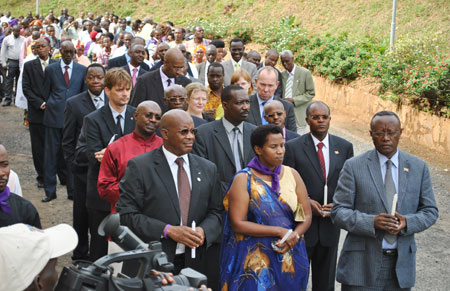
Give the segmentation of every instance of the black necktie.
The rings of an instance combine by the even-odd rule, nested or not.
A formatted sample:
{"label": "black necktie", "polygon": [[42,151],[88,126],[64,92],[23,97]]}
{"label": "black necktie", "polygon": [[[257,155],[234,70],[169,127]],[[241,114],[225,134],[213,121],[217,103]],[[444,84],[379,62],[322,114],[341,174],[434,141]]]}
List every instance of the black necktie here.
{"label": "black necktie", "polygon": [[119,132],[119,137],[123,136],[123,133],[121,125],[121,120],[122,116],[120,115],[119,114],[116,118],[117,120],[116,124]]}
{"label": "black necktie", "polygon": [[172,79],[168,79],[167,81],[168,85],[168,88],[170,86],[172,81],[170,80]]}

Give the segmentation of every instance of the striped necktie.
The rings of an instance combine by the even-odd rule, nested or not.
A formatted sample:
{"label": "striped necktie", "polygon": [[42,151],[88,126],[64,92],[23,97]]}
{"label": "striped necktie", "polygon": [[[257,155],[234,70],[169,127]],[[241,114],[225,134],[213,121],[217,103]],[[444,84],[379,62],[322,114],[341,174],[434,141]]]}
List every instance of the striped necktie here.
{"label": "striped necktie", "polygon": [[289,73],[289,77],[288,77],[285,89],[285,98],[292,98],[292,91],[294,76],[290,74]]}

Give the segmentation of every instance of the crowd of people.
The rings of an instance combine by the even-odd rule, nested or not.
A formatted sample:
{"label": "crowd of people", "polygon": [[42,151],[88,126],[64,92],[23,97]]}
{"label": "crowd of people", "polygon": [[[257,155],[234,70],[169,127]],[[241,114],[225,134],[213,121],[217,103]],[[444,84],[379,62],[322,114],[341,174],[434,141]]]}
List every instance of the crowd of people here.
{"label": "crowd of people", "polygon": [[[315,101],[314,83],[311,72],[295,63],[292,51],[267,50],[263,62],[260,54],[253,50],[246,52],[244,40],[236,37],[228,41],[205,39],[203,26],[195,26],[192,32],[169,21],[157,24],[149,17],[142,19],[122,18],[108,12],[96,17],[91,12],[74,17],[64,7],[58,19],[50,9],[49,14],[14,18],[8,13],[0,18],[3,29],[0,36],[3,76],[5,81],[3,106],[10,106],[15,98],[15,105],[26,110],[37,186],[46,190],[41,202],[48,203],[57,198],[57,181],[67,186],[67,198],[73,201],[73,224],[78,240],[72,247],[65,248],[61,254],[73,251],[72,259],[94,261],[117,250],[116,246],[97,231],[102,220],[111,213],[119,213],[121,221],[145,242],[160,241],[177,274],[183,268],[190,267],[208,276],[208,287],[218,290],[306,290],[310,271],[312,290],[334,290],[336,280],[342,283],[342,290],[408,290],[414,286],[416,245],[413,235],[430,227],[438,217],[427,165],[417,158],[397,149],[402,130],[400,119],[394,112],[382,111],[375,114],[370,123],[370,135],[376,148],[355,158],[352,143],[328,132],[331,120],[331,109],[322,101]],[[24,222],[40,229],[39,215],[32,204],[12,191],[7,150],[0,144],[0,228]],[[338,263],[338,245],[341,228],[349,231]],[[131,275],[133,267],[123,265],[122,272]],[[50,263],[56,256],[46,256]]]}

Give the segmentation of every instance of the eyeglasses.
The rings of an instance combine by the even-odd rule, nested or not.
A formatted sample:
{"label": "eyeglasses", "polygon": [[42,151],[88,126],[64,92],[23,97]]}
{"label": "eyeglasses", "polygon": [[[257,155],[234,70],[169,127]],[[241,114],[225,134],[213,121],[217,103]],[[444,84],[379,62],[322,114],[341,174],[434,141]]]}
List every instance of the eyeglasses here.
{"label": "eyeglasses", "polygon": [[198,134],[197,133],[197,129],[195,128],[191,129],[183,129],[176,132],[180,133],[182,136],[186,136],[190,133],[194,135]]}
{"label": "eyeglasses", "polygon": [[171,98],[167,98],[167,100],[173,103],[179,101],[183,102],[184,100],[185,102],[186,97],[169,97]]}
{"label": "eyeglasses", "polygon": [[158,121],[161,120],[161,116],[159,114],[151,113],[147,113],[145,116],[146,118],[158,120]]}
{"label": "eyeglasses", "polygon": [[269,118],[274,118],[276,114],[277,117],[281,117],[284,113],[285,112],[276,112],[276,113],[265,115]]}
{"label": "eyeglasses", "polygon": [[329,119],[329,115],[311,115],[310,118],[314,120],[318,120],[322,118],[322,119],[326,120]]}
{"label": "eyeglasses", "polygon": [[372,132],[373,135],[378,138],[383,137],[386,135],[389,137],[392,137],[397,135],[400,131],[392,131],[394,132],[389,131],[387,132]]}

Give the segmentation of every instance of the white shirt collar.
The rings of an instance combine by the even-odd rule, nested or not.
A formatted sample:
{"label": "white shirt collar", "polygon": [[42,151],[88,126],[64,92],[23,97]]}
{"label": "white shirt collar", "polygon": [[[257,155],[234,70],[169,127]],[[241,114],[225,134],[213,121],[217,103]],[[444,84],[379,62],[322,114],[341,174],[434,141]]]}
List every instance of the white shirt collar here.
{"label": "white shirt collar", "polygon": [[294,76],[295,71],[296,67],[295,63],[291,72],[287,72],[290,73],[288,74]]}
{"label": "white shirt collar", "polygon": [[174,85],[175,83],[175,78],[169,78],[162,70],[163,66],[161,66],[160,69],[160,74],[163,84],[164,88],[168,87],[167,86],[167,80],[170,79],[171,81],[171,85]]}
{"label": "white shirt collar", "polygon": [[233,65],[233,69],[235,67],[236,63],[239,64],[239,67],[242,68],[242,64],[243,60],[242,58],[238,61],[240,62],[236,62],[232,57],[231,60]]}
{"label": "white shirt collar", "polygon": [[257,98],[259,106],[261,106],[263,102],[267,102],[265,103],[272,101],[274,98],[274,96],[270,97],[268,100],[264,100],[260,98],[258,93],[256,93]]}
{"label": "white shirt collar", "polygon": [[[390,159],[392,163],[395,167],[396,168],[398,168],[399,164],[399,151],[397,150],[396,152]],[[381,168],[382,167],[386,164],[386,163],[388,159],[386,156],[377,151],[378,156]]]}
{"label": "white shirt collar", "polygon": [[[67,67],[66,63],[62,60],[60,62],[61,67],[63,71],[64,72],[66,65]],[[69,70],[72,70],[73,66],[73,59],[70,64],[67,66],[69,66]]]}
{"label": "white shirt collar", "polygon": [[[93,94],[89,89],[88,92],[90,96],[92,99],[92,100],[96,97],[100,97],[100,100],[103,101],[104,101],[105,97],[104,99],[104,91],[103,89],[99,96]],[[113,110],[111,106],[111,110],[114,111],[114,108]]]}
{"label": "white shirt collar", "polygon": [[183,158],[184,161],[187,165],[189,168],[189,161],[188,154],[185,154],[181,156],[178,156],[169,151],[163,146],[162,145],[162,149],[165,156],[168,162],[169,166],[173,165],[175,162],[177,158]]}
{"label": "white shirt collar", "polygon": [[126,106],[124,109],[121,113],[119,113],[113,109],[110,103],[108,103],[108,105],[110,108],[113,115],[114,121],[116,121],[117,116],[120,115],[121,115],[123,120],[125,120],[125,118]]}
{"label": "white shirt collar", "polygon": [[140,67],[141,66],[135,67],[129,62],[130,63],[128,63],[131,75],[132,77],[133,73],[133,69],[135,68],[139,71],[136,72],[139,73]]}
{"label": "white shirt collar", "polygon": [[322,141],[318,140],[312,133],[311,136],[312,137],[315,147],[316,149],[317,147],[317,145],[321,142],[323,143],[325,148],[328,149],[329,149],[329,137],[328,132],[326,136]]}
{"label": "white shirt collar", "polygon": [[[224,126],[226,131],[229,136],[233,130],[235,126],[231,123],[224,117],[222,119],[223,126]],[[243,122],[242,122],[237,126],[239,129],[241,134],[242,133],[243,135]]]}

